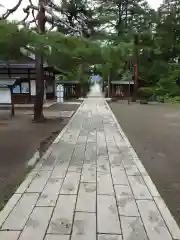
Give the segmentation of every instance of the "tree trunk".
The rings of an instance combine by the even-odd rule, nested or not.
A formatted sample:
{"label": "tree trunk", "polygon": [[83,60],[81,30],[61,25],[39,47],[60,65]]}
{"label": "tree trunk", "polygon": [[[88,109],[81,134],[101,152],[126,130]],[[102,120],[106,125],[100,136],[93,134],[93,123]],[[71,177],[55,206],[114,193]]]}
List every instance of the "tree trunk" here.
{"label": "tree trunk", "polygon": [[117,29],[117,35],[120,36],[122,32],[121,26],[122,22],[122,17],[121,8],[122,6],[120,2],[117,6],[118,8],[118,14]]}
{"label": "tree trunk", "polygon": [[139,63],[138,65],[139,59],[139,48],[138,50],[139,40],[137,33],[134,38],[134,67],[133,71],[134,81],[134,86],[132,98],[132,102],[136,102],[137,97],[138,83],[138,77],[139,79],[138,73]]}
{"label": "tree trunk", "polygon": [[44,120],[43,110],[44,94],[44,77],[43,62],[43,58],[41,54],[39,52],[36,57],[36,95],[34,105],[34,121],[39,122],[45,121]]}
{"label": "tree trunk", "polygon": [[[43,111],[44,93],[44,75],[43,60],[43,56],[42,52],[38,49],[36,55],[36,95],[34,105],[34,121],[37,122],[41,122],[45,120],[44,118]],[[39,34],[44,34],[45,30],[45,10],[42,4],[43,4],[44,1],[43,0],[39,0],[39,7],[38,20]]]}
{"label": "tree trunk", "polygon": [[102,76],[102,91],[103,93],[105,89],[104,88],[104,84],[105,86],[104,81],[104,76]]}

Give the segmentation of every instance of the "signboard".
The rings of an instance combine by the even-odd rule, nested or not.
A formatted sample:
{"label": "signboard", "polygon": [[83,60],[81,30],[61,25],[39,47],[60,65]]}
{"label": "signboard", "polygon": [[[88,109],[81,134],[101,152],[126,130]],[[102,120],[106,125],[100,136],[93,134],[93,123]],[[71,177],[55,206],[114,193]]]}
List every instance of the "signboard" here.
{"label": "signboard", "polygon": [[0,88],[6,88],[13,85],[15,83],[16,79],[10,79],[4,80],[6,79],[0,79]]}
{"label": "signboard", "polygon": [[58,85],[57,88],[57,102],[63,102],[64,100],[64,86],[62,85]]}
{"label": "signboard", "polygon": [[11,102],[11,95],[10,90],[6,88],[7,89],[0,89],[0,104],[10,104]]}
{"label": "signboard", "polygon": [[29,83],[25,82],[22,82],[21,85],[22,89],[22,93],[29,93]]}
{"label": "signboard", "polygon": [[35,80],[31,80],[31,95],[34,96],[36,95],[36,81]]}
{"label": "signboard", "polygon": [[13,89],[13,93],[20,93],[20,86],[15,86]]}

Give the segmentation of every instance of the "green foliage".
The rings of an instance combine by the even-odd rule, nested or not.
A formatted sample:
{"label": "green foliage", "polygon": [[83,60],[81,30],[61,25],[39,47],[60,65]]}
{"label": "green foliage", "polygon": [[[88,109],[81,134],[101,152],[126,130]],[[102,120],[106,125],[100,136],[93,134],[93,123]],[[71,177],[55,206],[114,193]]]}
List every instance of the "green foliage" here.
{"label": "green foliage", "polygon": [[176,102],[180,102],[180,96],[175,96],[172,100]]}
{"label": "green foliage", "polygon": [[138,95],[143,98],[150,98],[153,93],[154,92],[152,88],[146,87],[142,87],[138,89]]}
{"label": "green foliage", "polygon": [[9,60],[9,56],[14,59],[12,59],[10,60],[17,59],[20,55],[20,47],[26,46],[26,45],[30,40],[30,34],[22,29],[18,29],[17,25],[15,23],[11,23],[6,21],[1,21],[0,24],[0,59],[3,60]]}
{"label": "green foliage", "polygon": [[[92,4],[87,1],[81,0],[73,0],[71,1],[63,0],[61,6],[62,11],[56,7],[56,13],[60,13],[65,22],[72,27],[79,26],[82,32],[82,36],[75,36],[71,29],[61,23],[56,31],[48,32],[43,35],[39,35],[32,30],[24,28],[19,29],[15,23],[5,21],[1,21],[0,26],[0,60],[9,60],[18,59],[22,56],[20,48],[27,48],[34,52],[39,51],[43,52],[44,59],[50,64],[55,66],[64,72],[64,79],[77,79],[83,81],[88,78],[90,72],[94,69],[95,73],[100,74],[105,79],[116,80],[132,74],[133,64],[135,60],[135,54],[138,59],[139,65],[139,76],[143,83],[144,88],[139,88],[139,94],[148,96],[154,92],[160,96],[164,96],[168,98],[175,98],[180,95],[180,87],[176,85],[176,81],[180,76],[180,67],[176,60],[180,58],[180,8],[179,1],[173,0],[164,1],[161,7],[156,11],[150,8],[145,0],[132,0],[126,1],[104,0],[97,0]],[[135,32],[138,37],[138,42],[136,46],[134,43]],[[77,20],[79,16],[83,16],[84,21]],[[86,24],[87,29],[83,26]]]}

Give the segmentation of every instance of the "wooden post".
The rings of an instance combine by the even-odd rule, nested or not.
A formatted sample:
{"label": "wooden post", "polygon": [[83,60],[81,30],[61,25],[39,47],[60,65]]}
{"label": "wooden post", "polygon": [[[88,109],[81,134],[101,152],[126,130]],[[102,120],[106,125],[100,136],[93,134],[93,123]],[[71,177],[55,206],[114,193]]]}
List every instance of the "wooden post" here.
{"label": "wooden post", "polygon": [[110,98],[110,76],[108,74],[108,98]]}
{"label": "wooden post", "polygon": [[29,91],[29,101],[31,104],[31,85],[30,72],[28,68],[28,77]]}
{"label": "wooden post", "polygon": [[129,79],[129,86],[128,90],[129,94],[128,93],[129,97],[128,100],[128,104],[130,104],[131,91],[130,78]]}
{"label": "wooden post", "polygon": [[31,80],[29,80],[29,101],[31,102],[32,97],[31,96]]}
{"label": "wooden post", "polygon": [[11,115],[12,117],[15,116],[14,104],[13,91],[13,87],[9,87],[11,96]]}
{"label": "wooden post", "polygon": [[56,87],[55,83],[56,83],[55,79],[55,75],[54,72],[52,77],[53,85],[53,100],[55,100],[56,94]]}

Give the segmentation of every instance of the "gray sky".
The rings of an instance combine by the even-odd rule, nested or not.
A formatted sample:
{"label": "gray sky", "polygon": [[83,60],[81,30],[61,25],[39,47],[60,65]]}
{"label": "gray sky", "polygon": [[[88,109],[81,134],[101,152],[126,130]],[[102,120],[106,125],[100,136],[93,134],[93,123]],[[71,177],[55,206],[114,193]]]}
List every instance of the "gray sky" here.
{"label": "gray sky", "polygon": [[[19,10],[14,14],[13,15],[10,19],[17,19],[21,20],[23,17],[24,16],[25,16],[22,10],[22,9],[28,5],[29,1],[30,0],[23,0],[21,8],[19,8]],[[14,6],[17,2],[19,0],[0,0],[0,5],[2,4],[5,8],[10,8]],[[164,0],[147,0],[151,7],[155,9],[157,9],[162,2]],[[2,14],[2,10],[0,6],[0,16]],[[32,0],[33,3],[35,3],[38,1],[36,0]],[[60,0],[55,0],[55,2],[60,2]]]}

